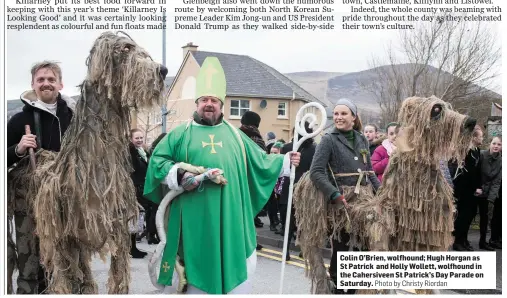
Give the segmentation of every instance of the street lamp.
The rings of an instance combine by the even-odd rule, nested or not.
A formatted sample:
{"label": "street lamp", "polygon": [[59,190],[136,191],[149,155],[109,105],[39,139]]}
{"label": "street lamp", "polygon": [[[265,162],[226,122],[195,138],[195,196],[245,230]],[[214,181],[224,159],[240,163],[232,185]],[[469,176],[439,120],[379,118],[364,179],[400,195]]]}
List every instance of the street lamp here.
{"label": "street lamp", "polygon": [[[166,62],[166,14],[165,11],[162,12],[163,16],[162,23],[163,21],[162,36],[162,64],[166,67],[167,67]],[[167,113],[166,108],[165,95],[164,97],[164,101],[162,105],[162,112],[161,110],[162,118],[162,133],[166,133],[166,126],[167,128],[166,117]]]}

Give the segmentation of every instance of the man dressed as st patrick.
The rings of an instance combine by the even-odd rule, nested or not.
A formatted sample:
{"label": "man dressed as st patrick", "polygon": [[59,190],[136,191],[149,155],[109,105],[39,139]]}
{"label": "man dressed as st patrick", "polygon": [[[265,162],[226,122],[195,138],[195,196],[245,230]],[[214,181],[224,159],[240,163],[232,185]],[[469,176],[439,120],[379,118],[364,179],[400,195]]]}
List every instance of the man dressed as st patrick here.
{"label": "man dressed as st patrick", "polygon": [[[278,178],[282,171],[283,155],[269,155],[241,131],[223,119],[222,110],[226,95],[226,85],[225,74],[217,57],[208,57],[202,65],[197,78],[196,91],[196,110],[193,115],[193,120],[176,127],[167,134],[155,148],[149,163],[144,192],[145,197],[156,203],[160,203],[163,197],[162,184],[166,184],[172,190],[182,189],[186,190],[171,202],[168,222],[166,247],[163,254],[158,283],[168,286],[172,286],[174,269],[177,255],[184,265],[188,287],[186,294],[222,294],[235,293],[246,294],[251,292],[251,281],[256,265],[256,231],[253,219],[267,202]],[[179,162],[207,168],[215,168],[223,170],[223,175],[227,181],[226,185],[216,184],[208,180],[197,184],[192,173],[186,172],[179,167]],[[294,167],[299,164],[300,153],[287,153]]]}

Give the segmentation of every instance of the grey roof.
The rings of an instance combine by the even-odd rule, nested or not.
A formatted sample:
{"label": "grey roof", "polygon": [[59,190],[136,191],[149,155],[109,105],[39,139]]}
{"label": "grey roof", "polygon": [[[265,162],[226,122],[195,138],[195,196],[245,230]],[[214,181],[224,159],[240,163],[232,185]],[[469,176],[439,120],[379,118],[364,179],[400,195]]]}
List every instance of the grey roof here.
{"label": "grey roof", "polygon": [[273,68],[249,56],[223,53],[200,51],[191,52],[199,65],[202,65],[206,57],[213,56],[218,58],[225,72],[227,83],[227,96],[239,96],[292,99],[294,97],[309,102],[317,102],[326,107],[326,105],[285,76]]}

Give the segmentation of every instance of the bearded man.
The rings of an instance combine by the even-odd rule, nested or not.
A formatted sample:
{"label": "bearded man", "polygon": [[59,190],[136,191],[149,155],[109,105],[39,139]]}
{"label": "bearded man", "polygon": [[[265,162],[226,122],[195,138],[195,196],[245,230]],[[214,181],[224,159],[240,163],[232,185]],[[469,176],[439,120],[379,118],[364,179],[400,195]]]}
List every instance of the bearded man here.
{"label": "bearded man", "polygon": [[[223,119],[222,111],[226,94],[226,84],[225,75],[217,57],[208,57],[202,65],[197,80],[196,101],[197,109],[190,121],[177,127],[168,133],[155,148],[149,163],[144,192],[144,196],[156,203],[160,203],[162,196],[162,184],[165,183],[171,190],[186,189],[183,193],[170,204],[166,246],[163,255],[158,283],[168,286],[173,285],[173,274],[177,255],[185,266],[186,278],[188,282],[187,294],[212,294],[249,293],[251,288],[251,280],[256,264],[256,232],[253,220],[255,216],[267,202],[278,178],[282,171],[283,155],[268,155],[244,133]],[[194,181],[195,174],[181,170],[179,166],[180,162],[208,168],[220,168],[228,182],[225,186],[206,181],[201,184]],[[288,153],[293,165],[299,165],[299,153]]]}
{"label": "bearded man", "polygon": [[[35,150],[42,149],[56,152],[60,151],[61,142],[73,116],[73,112],[68,104],[72,104],[72,99],[60,94],[60,90],[63,88],[61,68],[56,63],[49,61],[44,61],[34,65],[31,70],[31,83],[32,89],[23,93],[20,98],[24,105],[22,111],[14,115],[7,124],[7,166],[11,167],[27,156],[30,148]],[[19,272],[17,280],[17,294],[40,294],[47,288],[44,270],[40,264],[38,237],[34,236],[35,222],[29,210],[29,198],[17,196],[15,202],[9,202],[13,210],[16,229],[16,241],[17,261]],[[25,125],[29,125],[32,134],[25,134]],[[18,190],[19,194],[24,191]]]}

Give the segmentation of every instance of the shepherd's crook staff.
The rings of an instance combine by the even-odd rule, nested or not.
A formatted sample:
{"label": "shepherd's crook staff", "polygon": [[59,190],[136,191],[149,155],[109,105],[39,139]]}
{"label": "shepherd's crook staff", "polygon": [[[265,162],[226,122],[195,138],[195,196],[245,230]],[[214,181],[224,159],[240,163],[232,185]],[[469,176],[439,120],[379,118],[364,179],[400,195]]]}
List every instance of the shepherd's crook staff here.
{"label": "shepherd's crook staff", "polygon": [[[293,140],[293,147],[292,152],[297,152],[301,144],[308,139],[316,136],[324,129],[327,118],[327,114],[323,106],[316,102],[312,102],[306,104],[299,109],[296,116],[295,129]],[[281,276],[279,294],[282,294],[283,290],[284,272],[286,260],[286,256],[288,249],[288,234],[290,227],[291,210],[292,206],[293,187],[295,178],[295,167],[291,164],[290,182],[288,200],[286,220],[285,227],[282,260]],[[303,116],[305,110],[312,107],[315,107],[319,109],[322,114],[320,126],[310,134],[307,133],[304,124],[308,121],[311,128],[315,127],[317,123],[317,116],[312,113],[308,113]],[[303,139],[298,140],[299,135],[301,135]]]}

